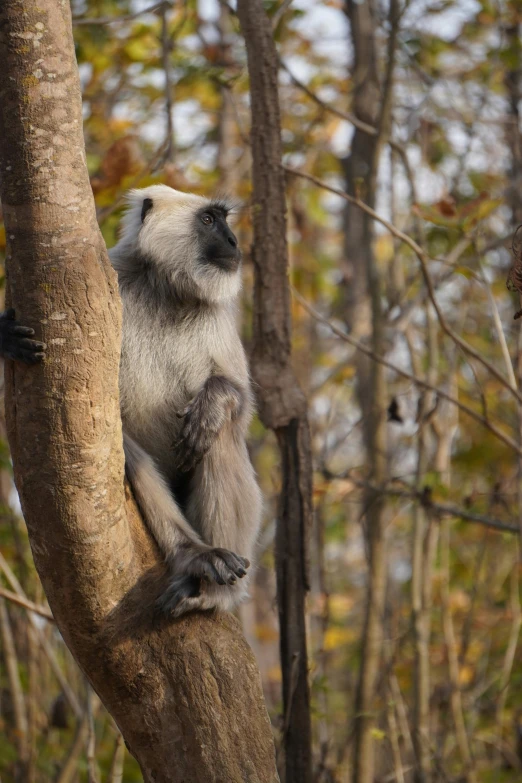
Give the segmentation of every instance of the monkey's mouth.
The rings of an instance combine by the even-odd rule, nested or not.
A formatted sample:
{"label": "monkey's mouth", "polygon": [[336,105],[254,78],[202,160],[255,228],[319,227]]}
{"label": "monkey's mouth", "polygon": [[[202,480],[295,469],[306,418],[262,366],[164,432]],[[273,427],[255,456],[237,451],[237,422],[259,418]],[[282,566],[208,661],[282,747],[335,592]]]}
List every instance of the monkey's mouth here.
{"label": "monkey's mouth", "polygon": [[242,257],[240,251],[232,254],[218,255],[214,255],[207,257],[206,262],[208,264],[213,265],[226,272],[233,272],[237,271],[240,265]]}

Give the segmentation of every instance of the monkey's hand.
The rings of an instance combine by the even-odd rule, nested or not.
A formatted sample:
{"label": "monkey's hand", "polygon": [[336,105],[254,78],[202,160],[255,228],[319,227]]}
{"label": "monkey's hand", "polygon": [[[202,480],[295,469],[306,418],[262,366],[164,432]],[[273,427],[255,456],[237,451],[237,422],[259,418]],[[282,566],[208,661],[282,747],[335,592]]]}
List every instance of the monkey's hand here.
{"label": "monkey's hand", "polygon": [[222,376],[211,376],[197,395],[178,416],[183,422],[178,440],[172,445],[176,455],[177,468],[181,472],[188,472],[196,466],[211,448],[226,422],[235,419],[239,415],[243,401],[242,391],[230,381]]}
{"label": "monkey's hand", "polygon": [[11,308],[0,315],[0,355],[6,358],[21,361],[28,364],[34,364],[39,362],[44,358],[46,346],[44,343],[30,339],[35,333],[32,328],[23,326],[15,320],[15,310]]}

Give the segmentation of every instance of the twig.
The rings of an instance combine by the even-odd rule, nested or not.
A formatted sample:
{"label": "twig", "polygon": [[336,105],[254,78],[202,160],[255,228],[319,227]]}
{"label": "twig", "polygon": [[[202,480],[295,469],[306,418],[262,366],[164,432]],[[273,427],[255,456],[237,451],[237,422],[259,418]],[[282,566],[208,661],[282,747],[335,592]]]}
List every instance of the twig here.
{"label": "twig", "polygon": [[0,599],[0,636],[2,643],[5,667],[14,714],[15,734],[19,757],[21,761],[26,761],[28,752],[28,726],[27,709],[19,672],[19,664],[10,621],[5,602]]}
{"label": "twig", "polygon": [[140,16],[148,13],[152,13],[164,6],[170,7],[172,3],[168,0],[159,0],[161,1],[130,15],[122,16],[110,16],[89,18],[73,17],[72,22],[74,26],[91,25],[101,25],[117,23],[122,23],[134,20]]}
{"label": "twig", "polygon": [[[430,648],[432,593],[432,576],[438,526],[434,525],[432,517],[421,504],[415,504],[413,512],[412,571],[411,582],[412,624],[415,657],[413,699],[413,718],[416,766],[416,776],[421,780],[430,778],[431,771],[430,680]],[[417,440],[417,464],[415,474],[415,490],[420,494],[424,490],[422,485],[429,461],[427,445],[427,434],[429,410],[435,410],[439,398],[433,399],[433,395],[423,392],[419,397]],[[437,378],[436,369],[438,361],[437,348],[437,337],[432,309],[428,301],[425,308],[427,335],[427,366],[426,379],[434,384]],[[409,327],[405,333],[412,369],[417,377],[422,374],[422,361],[414,347]]]}
{"label": "twig", "polygon": [[441,568],[442,580],[441,584],[442,602],[442,623],[448,658],[449,679],[451,684],[451,692],[450,699],[455,727],[456,738],[464,768],[464,779],[469,783],[476,783],[476,775],[467,731],[465,723],[460,686],[460,679],[457,646],[454,627],[450,606],[450,567],[449,563],[450,541],[450,534],[449,525],[446,521],[442,526],[441,535]]}
{"label": "twig", "polygon": [[406,234],[381,216],[364,202],[340,189],[330,185],[319,178],[287,165],[283,165],[284,170],[291,174],[308,180],[326,190],[355,205],[368,214],[375,220],[385,226],[391,234],[401,240],[411,248],[418,258],[421,264],[421,269],[428,291],[428,295],[437,315],[441,327],[446,334],[466,352],[482,365],[522,404],[522,396],[517,389],[512,387],[510,381],[476,350],[458,335],[446,321],[437,301],[432,281],[427,265],[429,258],[425,252],[413,238]]}
{"label": "twig", "polygon": [[167,7],[163,6],[161,10],[162,29],[161,34],[162,61],[165,77],[165,83],[164,87],[165,97],[166,132],[164,162],[172,162],[174,151],[174,128],[172,112],[173,111],[172,92],[172,85],[170,63],[171,41],[168,32]]}
{"label": "twig", "polygon": [[[295,86],[303,92],[314,102],[324,110],[351,124],[356,128],[370,136],[375,137],[379,135],[378,129],[371,125],[359,119],[356,115],[339,109],[335,106],[323,100],[304,83],[297,78],[290,70],[286,63],[279,58],[278,60],[280,68],[286,72]],[[387,138],[387,143],[398,156],[403,166],[410,187],[412,203],[417,202],[415,181],[406,150],[401,143],[391,138]]]}
{"label": "twig", "polygon": [[344,480],[349,479],[354,485],[363,489],[369,489],[376,493],[380,493],[388,496],[416,500],[424,505],[433,515],[442,517],[446,516],[478,523],[486,527],[503,532],[519,535],[519,530],[518,526],[508,524],[494,518],[467,510],[459,506],[435,502],[426,498],[426,493],[412,489],[387,486],[378,486],[368,481],[357,478],[349,471],[339,474],[332,474],[327,469],[322,471],[326,480]]}
{"label": "twig", "polygon": [[86,710],[88,721],[87,752],[88,778],[88,783],[100,783],[99,773],[96,761],[96,741],[94,717],[95,713],[93,703],[95,697],[90,684],[86,682],[87,693],[86,694]]}
{"label": "twig", "polygon": [[271,19],[272,29],[275,30],[281,19],[291,4],[293,0],[282,0],[281,4],[276,11]]}
{"label": "twig", "polygon": [[507,373],[511,386],[515,389],[519,388],[517,382],[514,369],[501,320],[499,315],[498,308],[489,283],[483,272],[482,266],[480,262],[480,254],[477,252],[480,274],[479,278],[485,287],[492,312],[493,320],[499,341],[501,350]]}
{"label": "twig", "polygon": [[123,777],[125,754],[125,746],[123,737],[119,730],[117,734],[110,768],[107,780],[107,783],[122,783]]}
{"label": "twig", "polygon": [[390,691],[388,699],[387,714],[387,720],[394,767],[394,777],[391,779],[397,781],[397,783],[405,783],[404,771],[402,763],[399,740],[396,716],[395,715],[395,705]]}
{"label": "twig", "polygon": [[50,611],[43,607],[27,599],[23,598],[15,593],[0,587],[0,597],[8,600],[13,603],[30,611],[42,617],[51,622],[55,622],[54,618]]}
{"label": "twig", "polygon": [[[86,712],[83,717],[78,723],[74,739],[64,764],[56,779],[56,783],[73,783],[77,778],[78,764],[78,760],[84,750],[89,730],[89,717]],[[93,706],[93,715],[96,715],[101,705],[100,701],[97,699]]]}
{"label": "twig", "polygon": [[519,591],[519,554],[517,549],[514,554],[513,563],[510,578],[510,601],[512,617],[512,622],[508,645],[505,653],[499,685],[499,694],[496,712],[496,720],[500,742],[502,741],[503,713],[505,706],[508,692],[508,688],[518,643],[519,636],[522,623],[522,618]]}
{"label": "twig", "polygon": [[[55,654],[48,640],[37,623],[33,614],[30,610],[28,616],[32,627],[32,631],[36,636],[49,661],[52,670],[63,692],[73,711],[78,718],[83,717],[83,711],[75,694],[66,679],[61,669]],[[27,599],[26,595],[8,563],[0,551],[0,568],[3,572],[12,589],[22,598]]]}
{"label": "twig", "polygon": [[360,341],[341,330],[315,310],[299,293],[296,289],[292,287],[293,294],[314,319],[329,327],[333,333],[371,358],[422,388],[433,391],[439,396],[447,400],[490,431],[518,454],[522,457],[522,447],[496,426],[472,409],[440,388],[436,387],[401,368],[374,352]]}

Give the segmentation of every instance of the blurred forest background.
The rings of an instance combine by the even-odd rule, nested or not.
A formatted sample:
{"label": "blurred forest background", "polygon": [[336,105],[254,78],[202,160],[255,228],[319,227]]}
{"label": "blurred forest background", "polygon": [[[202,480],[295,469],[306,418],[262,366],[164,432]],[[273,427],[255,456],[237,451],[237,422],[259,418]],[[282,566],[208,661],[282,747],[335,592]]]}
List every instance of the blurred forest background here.
{"label": "blurred forest background", "polygon": [[[516,227],[522,223],[522,50],[520,38],[522,2],[505,0],[271,0],[265,3],[280,56],[280,88],[293,299],[293,344],[296,370],[308,398],[313,447],[315,520],[311,536],[311,588],[307,604],[315,781],[366,781],[363,758],[369,747],[375,761],[375,782],[463,781],[493,783],[522,780],[522,683],[519,531],[522,527],[522,338],[518,321],[519,295],[506,289]],[[245,254],[242,329],[247,350],[251,331],[249,92],[245,48],[232,3],[210,0],[148,3],[144,0],[73,0],[74,31],[83,92],[86,149],[100,224],[109,248],[115,243],[126,190],[158,182],[204,194],[227,193],[238,198],[236,231]],[[106,711],[98,704],[49,619],[12,482],[8,449],[2,424],[0,555],[0,600],[0,778],[4,782],[141,781],[140,772]],[[265,496],[265,512],[253,598],[240,611],[247,638],[257,656],[277,745],[284,730],[272,548],[280,477],[276,440],[256,419],[251,431],[251,452]],[[514,269],[511,288],[521,288],[522,275]],[[26,610],[27,599],[41,607],[39,616]]]}

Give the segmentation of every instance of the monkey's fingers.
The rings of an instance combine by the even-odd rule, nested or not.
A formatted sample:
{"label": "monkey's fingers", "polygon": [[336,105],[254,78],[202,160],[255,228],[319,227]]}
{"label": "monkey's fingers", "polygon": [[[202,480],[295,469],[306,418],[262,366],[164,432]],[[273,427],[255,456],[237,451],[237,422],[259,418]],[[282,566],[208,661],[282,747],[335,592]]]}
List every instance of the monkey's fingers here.
{"label": "monkey's fingers", "polygon": [[219,548],[213,550],[225,564],[228,569],[236,576],[240,578],[244,577],[250,564],[248,560],[228,550]]}
{"label": "monkey's fingers", "polygon": [[185,427],[179,439],[174,443],[172,447],[176,457],[176,466],[179,471],[183,473],[189,472],[195,468],[203,459],[210,449],[213,442],[212,432],[198,433],[192,430],[185,433]]}
{"label": "monkey's fingers", "polygon": [[0,315],[0,323],[3,332],[10,335],[24,336],[28,337],[34,335],[34,329],[19,324],[15,319],[15,309],[10,308]]}
{"label": "monkey's fingers", "polygon": [[21,361],[27,364],[36,364],[40,362],[45,358],[45,354],[41,352],[35,352],[23,349],[19,349],[15,351],[6,350],[4,354],[5,358],[11,359],[15,361]]}
{"label": "monkey's fingers", "polygon": [[24,338],[17,340],[17,344],[20,348],[27,349],[33,351],[40,352],[44,352],[47,348],[46,344],[41,342],[37,341],[24,337]]}
{"label": "monkey's fingers", "polygon": [[191,569],[202,576],[206,577],[222,586],[236,584],[237,578],[233,571],[224,563],[221,554],[222,550],[210,550],[210,551],[199,553],[191,564]]}
{"label": "monkey's fingers", "polygon": [[3,347],[3,355],[7,358],[14,360],[21,361],[28,364],[35,364],[41,361],[45,356],[46,345],[44,343],[27,338],[4,340]]}
{"label": "monkey's fingers", "polygon": [[175,452],[176,468],[180,473],[188,473],[200,462],[204,455],[199,456],[193,451],[186,448],[186,444],[182,441],[178,441],[173,446],[173,451]]}
{"label": "monkey's fingers", "polygon": [[32,337],[35,333],[34,329],[20,325],[16,323],[8,324],[6,328],[10,334],[22,337]]}
{"label": "monkey's fingers", "polygon": [[190,567],[191,572],[197,575],[205,576],[211,579],[220,585],[234,585],[237,581],[237,577],[241,578],[246,575],[245,564],[244,559],[225,549],[220,548],[216,548],[211,550],[200,553],[193,558]]}

